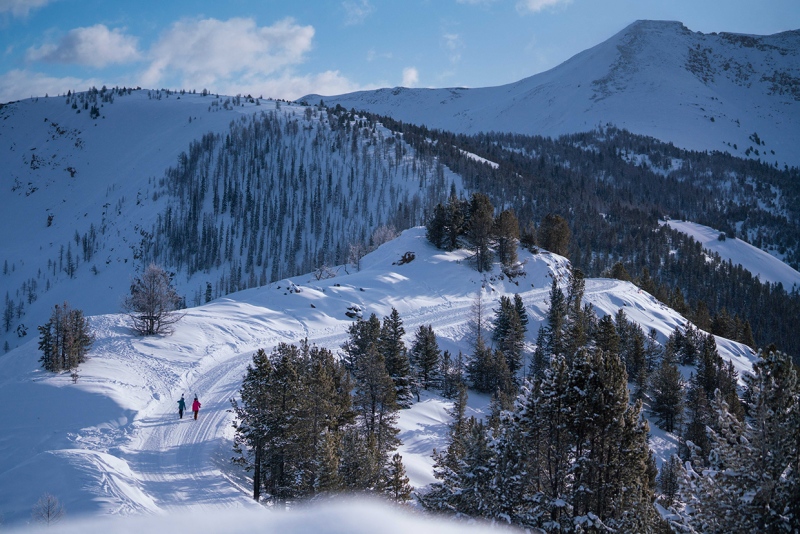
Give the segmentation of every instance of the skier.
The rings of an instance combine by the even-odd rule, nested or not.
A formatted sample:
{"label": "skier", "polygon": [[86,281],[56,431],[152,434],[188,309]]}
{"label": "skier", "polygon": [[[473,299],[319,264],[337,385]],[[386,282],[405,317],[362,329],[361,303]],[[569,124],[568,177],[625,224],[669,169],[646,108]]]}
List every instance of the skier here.
{"label": "skier", "polygon": [[192,404],[192,409],[194,413],[194,419],[197,420],[199,410],[201,406],[201,404],[198,399],[196,395]]}
{"label": "skier", "polygon": [[184,411],[185,411],[186,407],[184,396],[183,393],[178,403],[179,418],[182,419]]}

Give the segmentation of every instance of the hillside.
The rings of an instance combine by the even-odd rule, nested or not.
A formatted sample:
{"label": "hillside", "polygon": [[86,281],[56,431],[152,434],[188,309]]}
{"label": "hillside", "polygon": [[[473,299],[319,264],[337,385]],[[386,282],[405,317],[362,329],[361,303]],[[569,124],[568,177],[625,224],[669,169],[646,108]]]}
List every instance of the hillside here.
{"label": "hillside", "polygon": [[391,88],[340,95],[309,95],[298,100],[335,105],[391,116],[398,120],[459,133],[502,132],[549,136],[583,132],[608,124],[693,150],[718,150],[784,167],[800,165],[800,154],[795,148],[800,135],[800,30],[765,36],[692,32],[679,22],[637,21],[603,43],[578,54],[554,69],[499,87],[430,89]]}
{"label": "hillside", "polygon": [[[478,291],[487,311],[496,307],[499,296],[520,293],[530,319],[526,339],[530,347],[545,316],[549,289],[553,276],[564,283],[569,262],[557,255],[520,252],[525,274],[512,282],[497,271],[481,274],[469,267],[465,251],[441,252],[426,242],[423,228],[414,228],[363,258],[361,271],[348,274],[340,267],[337,276],[324,281],[305,275],[242,291],[189,310],[172,336],[143,338],[132,335],[124,315],[101,315],[90,318],[97,337],[88,362],[81,366],[79,381],[74,385],[67,374],[49,375],[39,369],[36,342],[32,340],[0,358],[0,425],[5,430],[0,445],[0,511],[8,525],[18,525],[29,519],[31,507],[45,490],[60,498],[70,517],[198,512],[201,517],[227,509],[253,508],[244,476],[230,464],[232,431],[229,399],[235,395],[254,350],[305,339],[338,352],[352,320],[344,314],[356,308],[364,316],[375,312],[380,318],[396,307],[404,322],[407,343],[419,325],[432,325],[442,349],[469,351],[469,322]],[[400,415],[401,452],[412,484],[419,489],[433,481],[431,450],[445,444],[448,402],[431,393]],[[654,328],[661,343],[685,319],[630,283],[607,279],[587,279],[585,299],[600,316],[623,309],[628,317],[647,331]],[[742,373],[750,368],[753,352],[739,344],[717,337],[720,354]],[[174,411],[180,394],[198,394],[203,404],[199,421],[178,420]],[[675,437],[655,430],[651,443],[660,461],[675,447]],[[471,413],[486,414],[487,398],[471,394]],[[415,253],[414,261],[400,265],[397,261],[409,250]],[[93,296],[105,288],[88,288]]]}
{"label": "hillside", "polygon": [[692,237],[695,241],[702,244],[703,248],[712,253],[718,254],[724,261],[736,262],[752,273],[756,273],[762,282],[773,284],[781,284],[788,292],[800,288],[800,272],[792,268],[766,252],[740,239],[720,239],[720,232],[708,227],[687,221],[679,221],[671,220],[664,223],[669,226]]}
{"label": "hillside", "polygon": [[461,191],[461,179],[429,159],[417,159],[415,152],[378,124],[340,114],[269,100],[178,92],[103,88],[57,97],[29,99],[0,107],[0,152],[6,154],[0,174],[0,224],[5,230],[0,236],[0,289],[8,315],[0,340],[6,349],[16,347],[48,317],[53,305],[66,301],[89,314],[117,313],[133,277],[152,261],[175,273],[175,283],[189,306],[235,291],[329,265],[346,263],[350,244],[367,244],[379,226],[407,227],[424,222],[425,209],[453,187]]}

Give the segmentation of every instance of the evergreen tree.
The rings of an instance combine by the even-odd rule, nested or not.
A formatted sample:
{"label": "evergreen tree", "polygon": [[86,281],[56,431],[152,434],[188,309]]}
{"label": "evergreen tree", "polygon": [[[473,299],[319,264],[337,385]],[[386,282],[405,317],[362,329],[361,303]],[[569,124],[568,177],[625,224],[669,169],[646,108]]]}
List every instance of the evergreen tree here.
{"label": "evergreen tree", "polygon": [[665,508],[669,508],[674,503],[679,491],[679,486],[681,479],[681,461],[678,456],[672,455],[669,459],[662,463],[662,466],[658,476],[658,486],[660,490],[661,502]]}
{"label": "evergreen tree", "polygon": [[419,377],[420,383],[423,389],[427,390],[431,387],[437,386],[441,381],[442,374],[447,375],[450,373],[450,368],[449,353],[447,353],[448,361],[446,368],[440,374],[440,360],[441,352],[439,349],[435,334],[431,326],[420,325],[411,348],[409,356],[412,365]]}
{"label": "evergreen tree", "polygon": [[395,400],[398,406],[405,408],[411,406],[412,398],[411,369],[406,347],[402,338],[405,333],[400,315],[396,309],[392,308],[390,315],[384,318],[380,333],[379,346],[386,365],[386,371],[393,381],[395,388]]}
{"label": "evergreen tree", "polygon": [[[726,469],[717,476],[730,478],[728,488],[746,505],[737,510],[751,519],[756,530],[766,532],[788,531],[800,524],[800,452],[797,445],[800,438],[800,384],[797,371],[786,353],[772,352],[767,354],[761,353],[758,361],[753,365],[753,374],[744,375],[748,419],[743,428],[743,439],[737,440],[738,450],[733,450],[734,458],[721,458]],[[741,473],[730,470],[728,466],[735,468],[735,460],[741,465]]]}
{"label": "evergreen tree", "polygon": [[525,331],[515,306],[508,296],[500,296],[500,308],[495,310],[493,337],[494,344],[504,355],[512,379],[517,384],[518,374],[523,365],[523,359],[524,337]]}
{"label": "evergreen tree", "polygon": [[371,349],[378,350],[375,348],[380,337],[381,329],[381,323],[377,316],[373,313],[366,321],[355,321],[348,329],[349,338],[342,346],[344,353],[343,359],[347,368],[354,374],[361,365],[361,360],[363,360]]}
{"label": "evergreen tree", "polygon": [[599,320],[595,340],[598,348],[617,356],[620,354],[620,338],[615,324],[613,319],[609,314]]}
{"label": "evergreen tree", "polygon": [[552,213],[545,216],[538,230],[538,236],[540,245],[546,250],[555,254],[567,257],[571,234],[568,223],[563,217]]}
{"label": "evergreen tree", "polygon": [[231,401],[236,418],[234,422],[235,433],[234,438],[234,450],[237,455],[233,460],[236,464],[240,465],[253,472],[253,499],[259,502],[264,480],[262,470],[265,466],[265,451],[268,422],[269,400],[269,391],[273,368],[265,350],[260,348],[253,357],[253,362],[249,364],[239,392],[242,401],[231,399]]}
{"label": "evergreen tree", "polygon": [[466,214],[468,210],[468,203],[464,200],[459,199],[452,193],[447,204],[447,216],[445,230],[445,241],[447,250],[454,250],[458,248],[458,238],[464,233],[465,227]]}
{"label": "evergreen tree", "polygon": [[494,233],[497,244],[497,252],[499,261],[508,269],[512,268],[517,261],[517,248],[520,235],[519,223],[512,209],[508,209],[501,212],[494,222]]}
{"label": "evergreen tree", "polygon": [[514,306],[520,321],[520,323],[524,331],[527,331],[529,320],[524,303],[521,296],[518,294],[514,294]]}
{"label": "evergreen tree", "polygon": [[341,469],[343,454],[341,450],[342,446],[342,439],[343,431],[327,431],[321,437],[321,443],[315,461],[315,478],[313,491],[316,495],[335,494],[341,492],[345,489],[345,481],[342,475]]}
{"label": "evergreen tree", "polygon": [[687,392],[687,416],[688,422],[681,441],[680,455],[684,459],[689,459],[695,450],[699,458],[706,459],[710,450],[710,446],[706,430],[711,423],[711,410],[705,389],[699,383],[692,374],[689,380],[689,388]]}
{"label": "evergreen tree", "polygon": [[557,355],[564,355],[567,344],[565,329],[567,312],[568,311],[565,297],[561,289],[554,278],[552,282],[549,297],[549,309],[546,316],[547,322],[544,332],[543,346],[545,356],[551,357]]}
{"label": "evergreen tree", "polygon": [[651,410],[657,421],[658,426],[668,432],[673,432],[679,424],[684,410],[684,391],[685,387],[681,373],[676,364],[668,358],[662,358],[661,364],[653,374],[650,381],[650,386],[652,394],[652,403]]}
{"label": "evergreen tree", "polygon": [[429,219],[426,225],[426,237],[432,244],[438,248],[443,248],[446,242],[447,210],[440,202],[434,209],[433,214]]}
{"label": "evergreen tree", "polygon": [[533,222],[529,221],[525,227],[521,229],[520,234],[520,245],[527,250],[531,252],[535,252],[537,241],[537,233],[536,228]]}
{"label": "evergreen tree", "polygon": [[84,316],[82,310],[70,309],[68,302],[55,306],[47,323],[38,327],[40,337],[38,346],[42,354],[39,361],[44,369],[53,372],[75,369],[82,363],[86,361],[88,352],[95,340],[88,321]]}
{"label": "evergreen tree", "polygon": [[412,489],[405,471],[400,453],[395,453],[392,457],[391,461],[385,469],[383,475],[381,487],[382,492],[392,500],[396,502],[404,503],[411,499]]}
{"label": "evergreen tree", "polygon": [[441,381],[441,389],[443,397],[450,399],[456,397],[458,385],[463,382],[462,376],[456,367],[456,364],[449,351],[443,351],[441,359],[440,371]]}
{"label": "evergreen tree", "polygon": [[492,261],[492,253],[490,249],[494,219],[494,209],[487,195],[480,193],[474,193],[469,206],[469,212],[467,229],[467,235],[472,245],[476,267],[479,272],[487,271],[491,269]]}
{"label": "evergreen tree", "polygon": [[397,435],[399,431],[396,426],[398,408],[394,383],[387,372],[383,356],[373,344],[355,370],[356,384],[353,405],[358,415],[358,424],[366,440],[366,445],[373,464],[377,469],[370,477],[369,486],[374,487],[378,482],[377,478],[383,465],[388,461],[388,453],[399,445]]}

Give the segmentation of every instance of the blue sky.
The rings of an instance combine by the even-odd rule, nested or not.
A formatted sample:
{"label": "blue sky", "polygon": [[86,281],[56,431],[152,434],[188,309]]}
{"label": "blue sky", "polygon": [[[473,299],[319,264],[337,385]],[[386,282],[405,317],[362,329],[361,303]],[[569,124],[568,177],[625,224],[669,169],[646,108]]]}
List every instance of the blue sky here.
{"label": "blue sky", "polygon": [[579,52],[604,41],[637,19],[678,20],[694,31],[767,34],[800,28],[800,1],[794,0],[308,0],[301,2],[266,0],[161,0],[0,0],[0,102],[107,85],[201,89],[222,93],[294,99],[308,93],[333,94],[380,87],[484,87],[512,82],[553,67]]}

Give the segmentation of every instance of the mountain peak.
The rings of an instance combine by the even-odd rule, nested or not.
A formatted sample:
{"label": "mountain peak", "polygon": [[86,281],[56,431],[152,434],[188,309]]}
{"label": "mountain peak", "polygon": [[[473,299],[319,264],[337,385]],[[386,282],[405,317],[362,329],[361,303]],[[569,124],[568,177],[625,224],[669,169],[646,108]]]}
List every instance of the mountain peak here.
{"label": "mountain peak", "polygon": [[[800,166],[800,155],[794,147],[800,116],[800,32],[794,31],[767,36],[694,32],[678,21],[637,20],[604,42],[573,57],[553,69],[507,85],[458,91],[451,89],[431,89],[379,90],[324,97],[326,104],[365,110],[407,122],[467,134],[482,131],[497,131],[553,137],[592,130],[599,124],[612,124],[638,134],[651,136],[687,149],[721,151],[779,166]],[[768,144],[755,147],[750,140],[754,133]],[[318,101],[320,97],[313,94],[307,101]]]}

